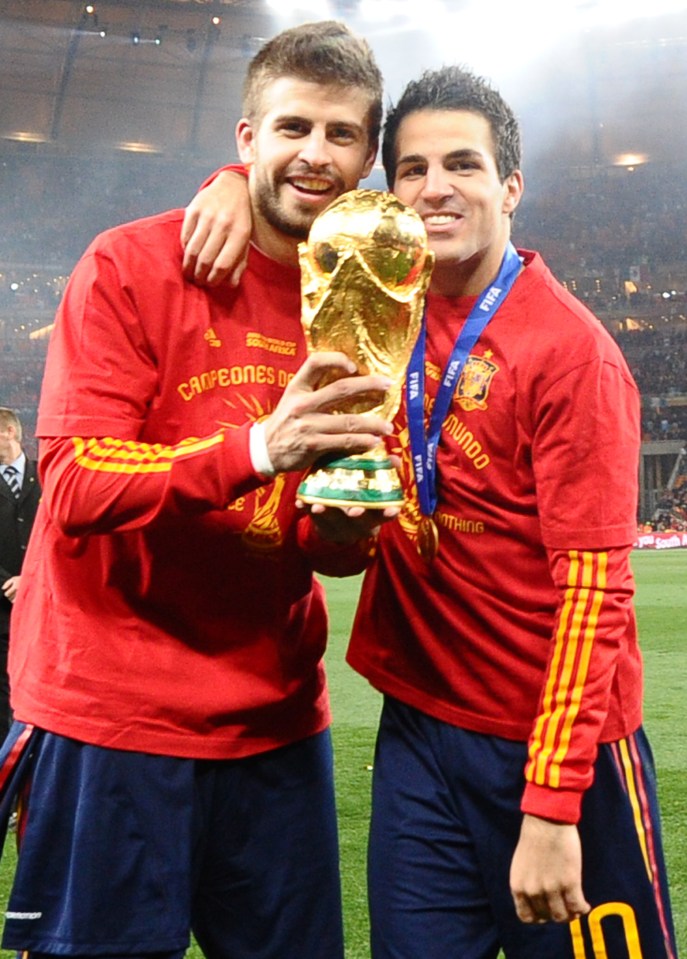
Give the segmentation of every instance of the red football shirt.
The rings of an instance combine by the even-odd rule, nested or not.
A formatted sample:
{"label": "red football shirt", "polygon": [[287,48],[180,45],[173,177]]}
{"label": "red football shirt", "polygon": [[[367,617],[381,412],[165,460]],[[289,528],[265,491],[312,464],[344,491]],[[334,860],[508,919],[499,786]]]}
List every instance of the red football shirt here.
{"label": "red football shirt", "polygon": [[38,420],[44,497],[25,562],[23,587],[14,612],[11,658],[13,706],[17,718],[76,739],[106,746],[182,756],[217,758],[247,755],[313,734],[329,724],[329,708],[322,661],[327,625],[323,594],[301,545],[314,544],[294,506],[298,474],[281,474],[271,482],[253,472],[248,451],[249,425],[270,412],[307,353],[300,323],[300,275],[252,249],[240,288],[202,289],[182,280],[180,234],[183,211],[174,211],[111,230],[93,243],[71,276],[52,335]]}
{"label": "red football shirt", "polygon": [[[590,783],[597,742],[616,739],[634,730],[641,722],[641,663],[631,602],[633,585],[627,557],[635,536],[639,437],[638,394],[620,350],[598,321],[551,276],[538,255],[526,253],[526,268],[474,348],[455,391],[438,452],[438,501],[439,555],[432,564],[422,560],[417,551],[418,502],[412,483],[406,413],[399,415],[399,448],[407,483],[413,489],[399,522],[383,527],[375,559],[366,576],[347,659],[378,689],[438,719],[478,732],[530,742],[525,811],[574,821],[583,791]],[[426,390],[431,404],[441,372],[474,299],[428,296]]]}

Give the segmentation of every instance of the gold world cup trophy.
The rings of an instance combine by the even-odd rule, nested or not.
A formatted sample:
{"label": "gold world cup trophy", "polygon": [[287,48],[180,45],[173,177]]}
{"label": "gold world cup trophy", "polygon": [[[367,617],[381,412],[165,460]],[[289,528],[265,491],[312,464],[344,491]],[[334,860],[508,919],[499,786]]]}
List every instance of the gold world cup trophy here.
{"label": "gold world cup trophy", "polygon": [[[358,413],[371,412],[392,420],[400,405],[406,369],[422,320],[424,300],[434,261],[434,254],[429,250],[424,226],[418,214],[389,193],[362,188],[342,195],[314,219],[307,241],[298,245],[301,271],[302,321],[310,351],[341,351],[355,363],[360,374],[381,374],[393,382],[381,403],[378,396],[357,399],[335,413]],[[403,494],[398,474],[389,458],[383,442],[365,454],[320,459],[299,486],[298,496],[304,503],[379,509],[403,503]]]}

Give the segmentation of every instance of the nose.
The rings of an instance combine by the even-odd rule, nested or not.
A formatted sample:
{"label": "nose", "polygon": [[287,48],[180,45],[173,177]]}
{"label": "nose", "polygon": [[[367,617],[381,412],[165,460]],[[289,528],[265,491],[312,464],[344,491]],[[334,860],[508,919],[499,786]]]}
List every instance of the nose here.
{"label": "nose", "polygon": [[328,166],[331,162],[331,155],[327,138],[325,132],[317,129],[313,128],[303,140],[299,152],[299,157],[306,162],[311,167],[316,168]]}
{"label": "nose", "polygon": [[425,200],[436,202],[447,198],[452,194],[453,190],[449,174],[441,165],[437,166],[429,166],[426,172],[422,189],[422,196]]}

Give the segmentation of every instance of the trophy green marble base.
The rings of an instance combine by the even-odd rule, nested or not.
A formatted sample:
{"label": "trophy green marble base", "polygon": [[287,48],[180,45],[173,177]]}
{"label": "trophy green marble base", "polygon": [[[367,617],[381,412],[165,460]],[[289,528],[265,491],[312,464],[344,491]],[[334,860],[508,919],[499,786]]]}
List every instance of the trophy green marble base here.
{"label": "trophy green marble base", "polygon": [[303,503],[339,507],[352,507],[361,506],[367,509],[383,509],[390,506],[402,506],[404,498],[398,473],[389,458],[381,459],[362,454],[318,463],[311,473],[307,475],[298,487],[297,496]]}

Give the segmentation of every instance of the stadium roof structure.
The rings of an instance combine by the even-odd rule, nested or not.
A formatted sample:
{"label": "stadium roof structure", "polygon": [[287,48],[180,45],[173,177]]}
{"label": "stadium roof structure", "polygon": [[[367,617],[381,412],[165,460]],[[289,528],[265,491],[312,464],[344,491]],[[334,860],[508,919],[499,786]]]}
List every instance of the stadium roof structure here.
{"label": "stadium roof structure", "polygon": [[503,17],[499,0],[298,0],[296,5],[281,0],[0,0],[0,150],[41,150],[86,155],[112,150],[201,158],[211,164],[233,156],[235,122],[240,116],[240,91],[246,64],[265,39],[292,23],[327,18],[342,19],[370,39],[386,79],[389,98],[393,101],[407,81],[426,69],[451,61],[465,63],[494,80],[517,110],[524,126],[527,161],[534,156],[561,157],[570,162],[610,165],[687,156],[687,0],[657,0],[630,18],[634,0],[597,0],[530,0],[519,8],[517,17]]}
{"label": "stadium roof structure", "polygon": [[261,4],[247,0],[142,0],[98,0],[92,4],[67,0],[17,0],[0,4],[0,135],[6,143],[38,144],[69,152],[91,153],[115,148],[137,152],[223,154],[233,142],[233,124],[240,115],[240,89],[246,63],[270,28],[270,21]]}

